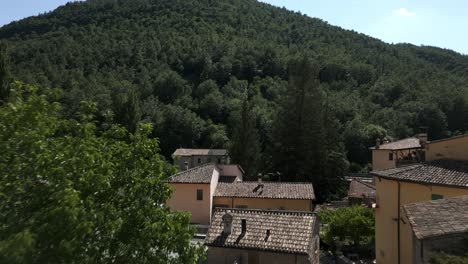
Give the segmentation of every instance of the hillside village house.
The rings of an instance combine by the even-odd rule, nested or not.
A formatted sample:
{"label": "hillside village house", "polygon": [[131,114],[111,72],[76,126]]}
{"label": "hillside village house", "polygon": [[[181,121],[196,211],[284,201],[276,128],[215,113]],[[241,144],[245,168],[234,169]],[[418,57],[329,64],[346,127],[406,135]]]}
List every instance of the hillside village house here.
{"label": "hillside village house", "polygon": [[468,195],[468,135],[429,142],[425,145],[425,156],[426,162],[404,166],[398,166],[388,169],[371,171],[376,187],[375,219],[376,241],[376,253],[377,263],[412,263],[416,256],[414,254],[418,238],[414,236],[410,223],[403,219],[401,208],[408,204],[458,196]]}
{"label": "hillside village house", "polygon": [[189,212],[193,215],[191,220],[193,224],[207,225],[211,222],[212,210],[216,207],[246,208],[272,210],[285,210],[312,211],[315,198],[314,192],[312,184],[302,183],[264,182],[242,182],[243,170],[237,165],[206,164],[201,166],[177,173],[170,178],[169,184],[174,190],[172,197],[168,200],[167,204],[172,210],[185,211]]}
{"label": "hillside village house", "polygon": [[319,264],[319,223],[318,218],[313,212],[239,209],[227,209],[217,208],[214,213],[212,222],[204,243],[208,246],[208,263],[225,264],[239,263],[260,264],[281,264],[285,263],[310,264]]}
{"label": "hillside village house", "polygon": [[375,147],[370,148],[372,151],[372,170],[381,170],[385,169],[394,168],[417,162],[424,161],[424,151],[423,147],[427,140],[427,134],[422,133],[414,137],[398,140],[399,141],[388,142],[384,144],[380,144],[380,140],[377,140],[377,143]]}
{"label": "hillside village house", "polygon": [[230,163],[229,155],[226,149],[194,149],[178,148],[172,155],[173,161],[174,159],[174,164],[178,167],[179,171],[187,170],[207,163],[226,164]]}
{"label": "hillside village house", "polygon": [[450,198],[421,202],[404,205],[402,209],[402,222],[409,223],[412,230],[413,242],[412,263],[418,264],[429,263],[432,254],[442,251],[448,254],[461,256],[465,255],[468,251],[468,196]]}

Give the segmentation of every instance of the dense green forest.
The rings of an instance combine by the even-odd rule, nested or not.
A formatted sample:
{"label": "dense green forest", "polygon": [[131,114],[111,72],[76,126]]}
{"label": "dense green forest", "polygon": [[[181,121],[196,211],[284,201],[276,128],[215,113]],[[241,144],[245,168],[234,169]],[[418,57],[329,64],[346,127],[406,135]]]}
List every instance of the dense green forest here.
{"label": "dense green forest", "polygon": [[311,181],[320,186],[317,191],[322,198],[330,194],[324,188],[336,186],[335,178],[348,171],[366,170],[369,162],[369,147],[374,145],[376,138],[400,138],[414,135],[422,127],[428,127],[430,140],[468,132],[468,57],[449,50],[405,44],[391,45],[370,37],[330,25],[321,20],[251,0],[90,0],[66,4],[52,12],[14,22],[0,29],[0,40],[7,44],[10,58],[11,75],[17,80],[46,87],[63,89],[63,116],[76,119],[82,100],[97,102],[97,130],[105,130],[114,123],[121,124],[134,133],[141,121],[154,124],[151,137],[159,138],[162,153],[168,161],[172,152],[179,147],[230,148],[234,162],[240,162],[252,178],[259,173],[266,174],[272,179]]}

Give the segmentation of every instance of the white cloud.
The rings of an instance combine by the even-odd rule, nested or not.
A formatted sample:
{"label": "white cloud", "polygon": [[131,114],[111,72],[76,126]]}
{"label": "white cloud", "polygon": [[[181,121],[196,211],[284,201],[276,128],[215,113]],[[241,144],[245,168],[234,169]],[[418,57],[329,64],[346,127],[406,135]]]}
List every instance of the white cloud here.
{"label": "white cloud", "polygon": [[408,9],[404,8],[400,8],[396,10],[395,9],[394,13],[400,16],[405,17],[409,17],[416,16],[416,13],[412,12],[411,13]]}

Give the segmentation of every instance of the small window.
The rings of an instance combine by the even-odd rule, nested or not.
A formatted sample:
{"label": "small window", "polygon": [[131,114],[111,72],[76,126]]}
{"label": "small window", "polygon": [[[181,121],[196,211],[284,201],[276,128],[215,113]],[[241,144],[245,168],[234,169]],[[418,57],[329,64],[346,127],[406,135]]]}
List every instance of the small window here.
{"label": "small window", "polygon": [[433,200],[443,199],[443,195],[436,194],[432,194],[431,197],[432,201]]}
{"label": "small window", "polygon": [[197,189],[197,200],[203,200],[203,190],[201,189]]}
{"label": "small window", "polygon": [[389,160],[393,160],[393,153],[389,153]]}
{"label": "small window", "polygon": [[201,158],[198,158],[198,164],[202,163],[201,162]]}
{"label": "small window", "polygon": [[209,164],[211,161],[211,157],[208,157],[207,160]]}

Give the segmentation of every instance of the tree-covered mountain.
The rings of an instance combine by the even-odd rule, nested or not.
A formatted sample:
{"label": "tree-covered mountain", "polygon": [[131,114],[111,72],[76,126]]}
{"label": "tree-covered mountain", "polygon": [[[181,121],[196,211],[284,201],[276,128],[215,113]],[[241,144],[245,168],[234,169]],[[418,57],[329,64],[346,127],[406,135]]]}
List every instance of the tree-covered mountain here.
{"label": "tree-covered mountain", "polygon": [[[248,153],[248,159],[239,155],[233,160],[245,160],[249,174],[284,172],[284,162],[292,157],[281,157],[279,153],[295,144],[304,145],[299,141],[278,139],[298,132],[284,130],[294,125],[287,114],[288,110],[301,112],[306,118],[317,118],[307,124],[334,124],[322,129],[301,129],[304,138],[329,135],[327,142],[336,141],[336,160],[342,148],[351,164],[351,170],[358,170],[369,162],[368,147],[374,144],[376,138],[387,136],[397,138],[413,135],[422,127],[429,127],[429,138],[435,139],[468,131],[468,57],[449,50],[405,44],[392,45],[358,33],[332,26],[321,20],[252,0],[90,0],[66,4],[52,12],[14,22],[0,29],[0,39],[9,45],[11,72],[15,79],[48,87],[62,88],[66,116],[74,117],[82,100],[96,101],[99,107],[98,126],[103,128],[116,121],[133,131],[140,120],[152,122],[154,126],[153,136],[160,138],[162,153],[167,157],[178,147],[229,147],[236,153]],[[319,66],[311,72],[319,82],[320,102],[315,102],[312,97],[303,102],[320,105],[320,118],[315,111],[316,106],[303,105],[301,109],[290,109],[295,101],[288,100],[290,60],[304,57]],[[305,175],[308,170],[303,168],[287,168],[288,174]],[[283,175],[281,179],[298,178],[293,175]]]}

